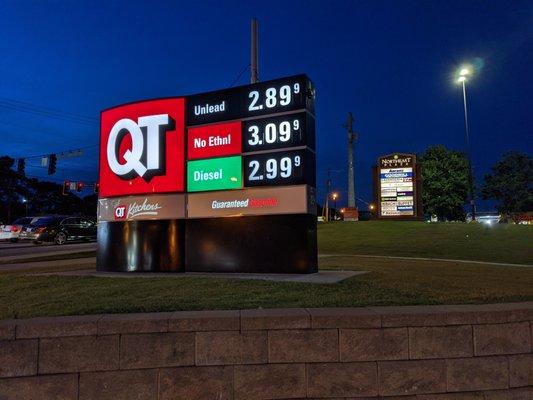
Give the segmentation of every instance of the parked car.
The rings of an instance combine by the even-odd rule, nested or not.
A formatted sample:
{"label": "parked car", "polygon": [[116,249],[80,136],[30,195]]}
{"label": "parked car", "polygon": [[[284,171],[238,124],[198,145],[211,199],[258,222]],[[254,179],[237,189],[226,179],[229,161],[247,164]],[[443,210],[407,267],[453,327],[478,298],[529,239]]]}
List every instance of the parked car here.
{"label": "parked car", "polygon": [[38,217],[23,217],[16,220],[11,224],[0,225],[0,240],[8,240],[14,242],[18,242],[20,233],[23,227],[29,224],[38,220]]}
{"label": "parked car", "polygon": [[96,234],[97,230],[95,222],[89,218],[73,216],[48,216],[41,217],[36,221],[23,228],[19,236],[21,240],[26,239],[38,244],[44,242],[53,242],[60,245],[73,240],[92,240],[96,239]]}

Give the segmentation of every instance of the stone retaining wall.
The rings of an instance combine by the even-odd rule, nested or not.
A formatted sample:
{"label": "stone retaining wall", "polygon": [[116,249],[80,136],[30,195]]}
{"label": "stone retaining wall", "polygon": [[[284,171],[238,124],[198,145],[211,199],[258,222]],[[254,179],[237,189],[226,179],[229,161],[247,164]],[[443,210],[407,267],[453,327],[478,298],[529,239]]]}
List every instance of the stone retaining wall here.
{"label": "stone retaining wall", "polygon": [[472,306],[376,307],[345,309],[290,309],[157,313],[41,318],[0,322],[0,400],[97,399],[223,400],[228,399],[351,399],[384,397],[421,400],[472,399],[533,399],[533,364],[532,341],[533,303]]}

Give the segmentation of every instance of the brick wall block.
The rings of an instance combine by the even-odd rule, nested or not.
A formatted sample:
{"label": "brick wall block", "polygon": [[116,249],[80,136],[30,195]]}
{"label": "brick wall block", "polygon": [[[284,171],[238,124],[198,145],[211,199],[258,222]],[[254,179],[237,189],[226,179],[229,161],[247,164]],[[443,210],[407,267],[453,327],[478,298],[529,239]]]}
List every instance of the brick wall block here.
{"label": "brick wall block", "polygon": [[240,312],[233,310],[217,310],[215,311],[181,311],[172,313],[169,319],[168,325],[168,329],[170,332],[177,331],[215,331],[238,330],[240,329]]}
{"label": "brick wall block", "polygon": [[15,332],[16,322],[13,320],[2,320],[4,321],[0,321],[0,340],[10,340],[15,339]]}
{"label": "brick wall block", "polygon": [[251,400],[294,398],[306,398],[306,376],[304,364],[268,364],[266,365],[251,365],[235,366],[234,375],[234,395],[235,400]]}
{"label": "brick wall block", "polygon": [[388,396],[446,392],[446,365],[444,360],[416,360],[414,361],[388,361],[378,362],[378,374],[380,395]]}
{"label": "brick wall block", "polygon": [[421,326],[439,326],[446,325],[446,319],[447,315],[446,310],[446,306],[405,306],[401,307],[368,307],[367,309],[377,313],[381,315],[382,327],[398,327]]}
{"label": "brick wall block", "polygon": [[491,389],[503,389],[508,387],[508,381],[509,377],[508,370],[508,362],[506,357],[477,357],[473,358],[451,359],[446,360],[447,366],[448,391],[490,390]]}
{"label": "brick wall block", "polygon": [[5,400],[70,400],[77,399],[78,391],[78,378],[77,374],[61,374],[63,375],[41,376],[27,377],[4,379],[0,379],[0,399]]}
{"label": "brick wall block", "polygon": [[241,329],[246,330],[284,329],[303,329],[310,328],[310,317],[308,312],[304,309],[256,309],[252,310],[241,310]]}
{"label": "brick wall block", "polygon": [[484,400],[529,400],[533,398],[533,387],[529,387],[519,388],[500,390],[492,391],[483,391],[484,396]]}
{"label": "brick wall block", "polygon": [[91,336],[79,337],[51,338],[41,339],[39,353],[39,374],[72,372],[89,371],[101,371],[118,369],[119,363],[119,340],[118,335],[111,335],[107,336]]}
{"label": "brick wall block", "polygon": [[269,356],[269,362],[274,363],[301,362],[317,362],[338,361],[339,355],[338,330],[334,329],[316,329],[312,330],[276,330],[268,332]]}
{"label": "brick wall block", "polygon": [[223,331],[221,332],[200,332],[196,333],[196,365],[221,365],[244,364],[259,364],[268,362],[267,331],[247,331],[243,332],[231,331]]}
{"label": "brick wall block", "polygon": [[378,394],[377,371],[376,363],[368,362],[360,363],[329,363],[307,364],[307,375],[308,395],[314,397],[320,398],[362,396],[375,396]]}
{"label": "brick wall block", "polygon": [[533,386],[533,354],[525,354],[523,355],[509,356],[509,378],[510,386],[513,387],[527,386],[529,385]]}
{"label": "brick wall block", "polygon": [[81,373],[79,381],[79,400],[120,400],[118,399],[128,400],[132,399],[139,400],[148,400],[157,399],[158,391],[158,370],[138,370],[136,371],[123,371],[91,372]]}
{"label": "brick wall block", "polygon": [[76,336],[97,335],[97,322],[103,316],[99,315],[88,315],[86,316],[73,316],[57,317],[35,318],[21,321],[17,323],[16,335],[17,339],[22,338],[33,338],[56,337]]}
{"label": "brick wall block", "polygon": [[516,323],[479,325],[473,326],[474,342],[474,355],[481,355],[516,354],[529,352],[531,348],[531,337],[530,326],[528,322],[520,322]]}
{"label": "brick wall block", "polygon": [[37,373],[38,348],[38,340],[7,340],[5,341],[0,341],[0,377],[12,377],[34,375]]}
{"label": "brick wall block", "polygon": [[377,313],[365,308],[311,308],[306,310],[309,312],[311,320],[311,328],[381,328],[381,316]]}
{"label": "brick wall block", "polygon": [[432,394],[418,395],[415,400],[486,400],[482,392],[461,392],[459,393],[450,393]]}
{"label": "brick wall block", "polygon": [[187,367],[167,369],[161,369],[160,375],[159,400],[175,400],[179,399],[196,400],[214,399],[215,400],[230,400],[233,398],[232,394],[233,366],[219,366],[217,367]]}
{"label": "brick wall block", "polygon": [[472,329],[471,325],[457,325],[459,326],[436,327],[415,327],[409,328],[409,350],[411,359],[445,358],[466,357],[471,357],[473,354]]}
{"label": "brick wall block", "polygon": [[407,328],[385,328],[383,329],[341,329],[339,334],[340,338],[340,361],[366,361],[389,360],[408,359],[408,339]]}
{"label": "brick wall block", "polygon": [[184,332],[182,333],[159,333],[137,334],[129,334],[121,336],[120,350],[120,368],[125,369],[146,368],[165,367],[194,365],[195,357],[195,333]]}
{"label": "brick wall block", "polygon": [[142,313],[138,314],[122,314],[104,315],[98,322],[98,334],[100,335],[122,333],[141,333],[164,332],[168,332],[168,321],[172,313]]}

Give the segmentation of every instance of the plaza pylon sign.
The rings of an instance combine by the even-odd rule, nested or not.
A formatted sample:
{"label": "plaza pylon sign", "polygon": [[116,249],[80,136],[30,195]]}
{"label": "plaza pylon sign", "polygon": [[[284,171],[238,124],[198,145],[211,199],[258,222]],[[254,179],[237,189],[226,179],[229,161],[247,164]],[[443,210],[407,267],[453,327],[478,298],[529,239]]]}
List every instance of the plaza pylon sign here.
{"label": "plaza pylon sign", "polygon": [[315,190],[316,184],[314,90],[312,83],[304,74],[270,81],[195,95],[139,101],[110,108],[101,113],[98,269],[109,271],[171,271],[310,272],[316,271],[316,217]]}

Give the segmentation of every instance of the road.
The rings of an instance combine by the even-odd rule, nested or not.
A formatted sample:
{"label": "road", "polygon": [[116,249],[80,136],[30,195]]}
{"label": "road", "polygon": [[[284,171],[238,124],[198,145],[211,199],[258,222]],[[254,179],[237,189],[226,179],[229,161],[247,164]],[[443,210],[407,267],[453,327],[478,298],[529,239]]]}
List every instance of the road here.
{"label": "road", "polygon": [[59,253],[62,254],[91,251],[96,250],[96,242],[82,243],[77,242],[60,245],[50,244],[34,245],[33,243],[25,242],[14,243],[2,241],[0,244],[0,258],[14,257],[21,258],[25,257],[29,258],[49,255],[53,253],[55,254]]}

